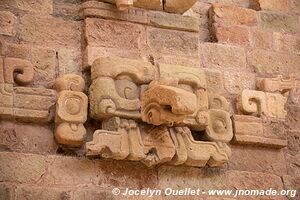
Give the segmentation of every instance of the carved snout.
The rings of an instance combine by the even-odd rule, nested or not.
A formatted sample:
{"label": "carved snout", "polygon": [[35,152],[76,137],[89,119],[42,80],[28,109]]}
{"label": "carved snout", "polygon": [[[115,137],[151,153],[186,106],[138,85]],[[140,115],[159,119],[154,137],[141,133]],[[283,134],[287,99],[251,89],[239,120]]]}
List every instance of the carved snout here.
{"label": "carved snout", "polygon": [[15,58],[5,58],[4,61],[5,72],[4,74],[5,82],[8,83],[14,83],[14,81],[20,85],[25,85],[30,83],[33,79],[34,73],[33,66],[29,61],[21,59]]}
{"label": "carved snout", "polygon": [[187,115],[193,114],[197,108],[197,100],[196,95],[192,93],[179,88],[163,85],[155,85],[143,93],[141,98],[142,104],[142,120],[150,124],[156,125],[167,124],[180,123],[184,118]]}

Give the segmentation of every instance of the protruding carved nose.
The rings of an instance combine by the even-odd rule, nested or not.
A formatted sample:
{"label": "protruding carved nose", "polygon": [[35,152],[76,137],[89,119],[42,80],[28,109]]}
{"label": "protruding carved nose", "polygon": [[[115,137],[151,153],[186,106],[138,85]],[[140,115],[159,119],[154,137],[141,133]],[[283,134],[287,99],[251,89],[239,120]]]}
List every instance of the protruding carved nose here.
{"label": "protruding carved nose", "polygon": [[180,123],[185,116],[193,114],[197,108],[197,99],[196,95],[192,93],[182,89],[176,87],[163,85],[154,85],[144,92],[141,99],[142,103],[142,120],[150,124],[156,125],[167,124]]}

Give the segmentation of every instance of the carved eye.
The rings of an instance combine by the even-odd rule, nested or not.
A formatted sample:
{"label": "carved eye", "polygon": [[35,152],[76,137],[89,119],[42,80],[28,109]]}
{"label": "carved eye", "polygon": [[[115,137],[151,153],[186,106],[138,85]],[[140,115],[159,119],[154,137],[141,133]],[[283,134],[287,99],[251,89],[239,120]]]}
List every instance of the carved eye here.
{"label": "carved eye", "polygon": [[134,82],[124,79],[120,80],[117,80],[115,81],[116,89],[119,95],[123,98],[132,100],[140,98],[139,97],[139,88]]}

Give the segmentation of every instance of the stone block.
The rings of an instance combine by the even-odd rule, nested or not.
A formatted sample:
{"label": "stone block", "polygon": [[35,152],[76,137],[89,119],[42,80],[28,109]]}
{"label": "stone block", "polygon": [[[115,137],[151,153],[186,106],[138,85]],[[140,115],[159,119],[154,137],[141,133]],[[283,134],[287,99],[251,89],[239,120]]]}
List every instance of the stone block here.
{"label": "stone block", "polygon": [[259,49],[253,49],[255,50],[250,50],[247,54],[247,60],[250,67],[254,68],[255,72],[260,74],[279,75],[277,74],[289,75],[290,73],[294,73],[299,74],[300,64],[300,57],[299,55],[295,55],[284,53],[275,52]]}
{"label": "stone block", "polygon": [[53,0],[12,0],[14,1],[10,1],[9,5],[13,7],[27,12],[34,13],[42,15],[45,15],[52,14],[53,10]]}
{"label": "stone block", "polygon": [[[82,31],[81,28],[82,24],[81,22],[65,21],[64,20],[51,17],[41,17],[40,15],[34,16],[36,15],[25,15],[20,18],[20,33],[19,37],[22,42],[36,44],[36,45],[45,44],[49,47],[71,47],[80,48],[81,40],[81,35]],[[59,29],[56,27],[60,27]]]}
{"label": "stone block", "polygon": [[13,110],[15,119],[23,122],[46,123],[50,121],[53,117],[53,113],[49,112],[54,105],[56,100],[56,95],[55,91],[49,89],[39,88],[14,87],[14,99]]}
{"label": "stone block", "polygon": [[250,32],[248,27],[238,26],[225,26],[214,23],[211,29],[213,35],[215,40],[219,43],[226,43],[238,45],[243,46],[249,46],[250,44]]}
{"label": "stone block", "polygon": [[[283,150],[271,149],[264,148],[255,146],[233,145],[235,146],[231,146],[232,156],[229,161],[228,166],[229,170],[245,171],[258,172],[273,174],[280,176],[286,174],[287,172]],[[255,127],[251,126],[251,129],[255,129]],[[259,188],[254,188],[257,189]]]}
{"label": "stone block", "polygon": [[286,52],[294,53],[299,54],[300,52],[300,37],[299,37],[296,35],[284,34],[276,32],[275,31],[273,38],[274,36],[274,48],[279,51]]}
{"label": "stone block", "polygon": [[286,154],[286,159],[288,175],[290,175],[294,177],[299,177],[300,174],[300,170],[298,166],[300,165],[300,155],[298,154],[295,155],[295,156],[288,154]]}
{"label": "stone block", "polygon": [[285,196],[288,196],[290,198],[300,198],[300,194],[298,192],[300,189],[300,177],[295,177],[287,175],[283,175],[285,176],[282,176],[283,183],[284,185],[284,189],[287,190],[293,190],[291,191],[290,191],[288,195]]}
{"label": "stone block", "polygon": [[11,186],[4,184],[0,184],[0,200],[13,200],[13,196],[14,190]]}
{"label": "stone block", "polygon": [[201,48],[200,52],[203,57],[203,62],[205,67],[209,68],[213,67],[217,68],[221,68],[225,69],[222,67],[238,70],[242,70],[246,68],[246,57],[244,49],[239,47],[232,46],[220,44],[206,43],[205,43],[200,46]]}
{"label": "stone block", "polygon": [[69,188],[55,188],[49,187],[23,186],[16,188],[16,199],[34,199],[47,200],[51,200],[66,199],[66,200],[71,198],[71,189]]}
{"label": "stone block", "polygon": [[300,132],[296,131],[289,131],[287,132],[288,146],[287,144],[289,154],[296,155],[300,150]]}
{"label": "stone block", "polygon": [[0,35],[13,36],[14,36],[16,32],[15,27],[16,22],[17,24],[17,17],[12,13],[8,11],[1,11],[0,14]]}
{"label": "stone block", "polygon": [[59,76],[66,74],[81,74],[83,68],[82,67],[82,52],[80,48],[60,48],[55,52],[57,52],[58,64],[58,70]]}
{"label": "stone block", "polygon": [[12,84],[8,84],[0,83],[0,118],[12,118],[13,114],[13,86]]}
{"label": "stone block", "polygon": [[199,39],[197,34],[195,33],[186,32],[178,31],[166,30],[155,28],[148,28],[147,31],[147,43],[151,52],[152,53],[169,54],[186,56],[193,57],[197,57],[198,55],[198,45]]}
{"label": "stone block", "polygon": [[299,31],[298,20],[298,19],[292,16],[280,13],[272,12],[260,12],[260,27],[264,28],[265,29],[269,29],[275,32],[298,33],[297,32]]}
{"label": "stone block", "polygon": [[250,8],[257,10],[266,10],[275,11],[284,12],[288,12],[289,8],[289,1],[287,0],[275,0],[271,1],[265,0],[250,0]]}
{"label": "stone block", "polygon": [[242,25],[253,26],[257,24],[258,22],[256,13],[254,10],[243,8],[236,6],[228,4],[213,4],[213,5],[209,11],[209,17],[211,21],[222,25]]}
{"label": "stone block", "polygon": [[257,28],[253,28],[255,29],[252,29],[251,34],[252,45],[257,48],[264,49],[270,49],[272,47],[273,43],[273,32],[271,31],[266,30]]}
{"label": "stone block", "polygon": [[85,36],[88,45],[113,48],[118,48],[126,50],[138,50],[145,45],[145,28],[141,25],[124,22],[99,19],[89,18],[85,20]]}
{"label": "stone block", "polygon": [[196,0],[188,0],[184,1],[176,0],[166,0],[164,4],[164,9],[166,12],[183,13],[192,7],[196,2]]}
{"label": "stone block", "polygon": [[190,16],[185,16],[165,13],[153,11],[149,11],[147,17],[148,15],[148,21],[149,25],[169,29],[181,30],[186,31],[198,32],[199,30],[199,21],[196,17]]}
{"label": "stone block", "polygon": [[231,72],[233,71],[227,72],[228,71],[224,72],[224,80],[226,80],[224,84],[225,86],[225,90],[231,94],[239,94],[242,90],[252,88],[250,89],[254,89],[255,87],[255,74],[251,73]]}
{"label": "stone block", "polygon": [[44,156],[40,155],[27,154],[15,153],[5,152],[1,152],[0,155],[1,168],[0,169],[0,181],[3,182],[7,182],[30,183],[36,183],[46,171],[46,160]]}

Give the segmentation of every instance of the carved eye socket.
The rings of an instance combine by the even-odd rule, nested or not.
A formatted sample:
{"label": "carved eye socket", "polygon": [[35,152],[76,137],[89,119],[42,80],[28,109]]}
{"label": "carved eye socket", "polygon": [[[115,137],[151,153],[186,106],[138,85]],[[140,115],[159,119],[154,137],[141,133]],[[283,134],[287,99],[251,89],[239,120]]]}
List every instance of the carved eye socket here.
{"label": "carved eye socket", "polygon": [[132,100],[140,98],[139,97],[139,88],[134,82],[124,79],[120,80],[117,80],[115,81],[116,89],[119,95],[123,98]]}

